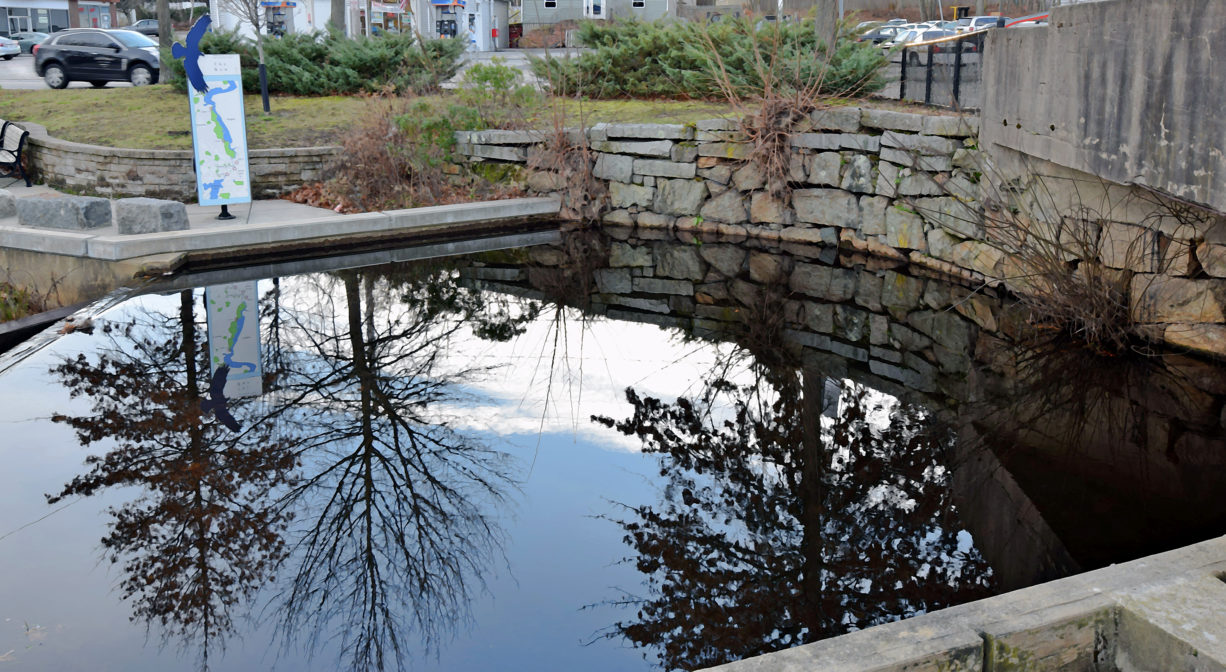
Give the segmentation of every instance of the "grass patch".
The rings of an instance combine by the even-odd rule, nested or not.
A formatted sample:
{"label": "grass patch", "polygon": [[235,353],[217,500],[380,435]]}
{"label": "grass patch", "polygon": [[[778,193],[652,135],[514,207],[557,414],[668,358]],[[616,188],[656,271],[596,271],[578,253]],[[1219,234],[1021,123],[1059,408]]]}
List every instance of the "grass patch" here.
{"label": "grass patch", "polygon": [[[191,149],[190,123],[186,95],[164,85],[136,88],[41,90],[0,90],[0,118],[16,121],[31,121],[46,126],[52,136],[71,141],[104,146],[143,149]],[[366,108],[364,96],[301,97],[275,96],[271,100],[272,115],[263,115],[259,95],[247,95],[245,101],[248,142],[252,149],[310,146],[339,142],[342,133],[358,124]],[[647,101],[631,100],[585,101],[561,100],[566,118],[590,124],[602,121],[626,123],[684,123],[731,114],[726,104],[689,101]],[[530,114],[529,124],[547,128],[553,118],[547,103]],[[431,103],[442,106],[456,102],[452,94],[425,97]]]}
{"label": "grass patch", "polygon": [[0,323],[14,320],[44,311],[47,307],[45,302],[25,288],[17,287],[7,282],[0,281]]}
{"label": "grass patch", "polygon": [[[30,121],[44,125],[52,136],[71,141],[105,146],[144,149],[191,149],[190,123],[187,96],[164,85],[137,88],[0,91],[0,118],[16,121]],[[363,105],[361,97],[272,97],[270,116],[263,115],[259,95],[247,95],[245,99],[248,141],[251,148],[277,148],[329,144],[360,115]]]}

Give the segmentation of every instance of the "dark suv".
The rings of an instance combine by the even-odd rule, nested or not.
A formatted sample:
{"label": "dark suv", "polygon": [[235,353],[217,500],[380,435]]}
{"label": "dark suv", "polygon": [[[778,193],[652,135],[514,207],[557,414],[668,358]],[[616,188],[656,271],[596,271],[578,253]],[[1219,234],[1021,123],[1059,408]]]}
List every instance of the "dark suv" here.
{"label": "dark suv", "polygon": [[71,29],[56,33],[34,48],[35,70],[52,89],[62,89],[71,81],[87,81],[97,88],[111,81],[130,81],[135,87],[158,82],[160,67],[157,43],[142,34],[127,30]]}

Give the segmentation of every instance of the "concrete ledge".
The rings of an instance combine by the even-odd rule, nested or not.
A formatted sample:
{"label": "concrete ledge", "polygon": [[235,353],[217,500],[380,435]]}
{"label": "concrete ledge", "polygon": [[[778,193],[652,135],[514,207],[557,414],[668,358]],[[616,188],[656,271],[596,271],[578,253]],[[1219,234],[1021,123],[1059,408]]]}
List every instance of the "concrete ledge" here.
{"label": "concrete ledge", "polygon": [[292,210],[283,215],[287,221],[268,221],[252,224],[241,219],[222,225],[211,222],[185,230],[140,234],[120,234],[114,226],[89,232],[68,232],[0,225],[0,247],[114,261],[171,253],[212,251],[361,235],[425,230],[450,226],[486,224],[530,218],[557,217],[562,203],[556,198],[538,197],[440,206],[352,215],[335,215],[294,221]]}
{"label": "concrete ledge", "polygon": [[[1082,664],[1094,661],[1108,669],[1226,670],[1226,584],[1219,578],[1226,569],[1226,536],[1191,546],[814,643],[712,668],[721,672],[900,672],[904,670],[957,670],[1014,669],[1021,670],[1092,669]],[[985,659],[996,666],[984,669]]]}
{"label": "concrete ledge", "polygon": [[0,226],[0,247],[79,257],[88,257],[88,242],[98,234],[83,232],[61,231],[14,226]]}

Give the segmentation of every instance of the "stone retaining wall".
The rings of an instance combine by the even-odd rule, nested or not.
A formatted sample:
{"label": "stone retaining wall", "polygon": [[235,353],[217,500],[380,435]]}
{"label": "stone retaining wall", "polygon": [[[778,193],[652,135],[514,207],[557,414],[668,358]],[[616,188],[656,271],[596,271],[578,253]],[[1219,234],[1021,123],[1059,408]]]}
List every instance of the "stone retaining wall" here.
{"label": "stone retaining wall", "polygon": [[[50,136],[41,125],[22,122],[30,133],[26,151],[29,155],[29,167],[37,180],[57,189],[107,197],[140,196],[190,202],[196,199],[192,152],[184,150],[143,150],[107,147],[71,142]],[[254,198],[276,197],[294,190],[306,183],[322,179],[340,151],[338,146],[250,150],[249,158]]]}
{"label": "stone retaining wall", "polygon": [[[925,114],[852,107],[817,110],[792,134],[788,183],[772,190],[757,162],[748,160],[753,149],[730,120],[709,120],[690,125],[642,124],[602,124],[569,134],[578,152],[585,143],[591,155],[590,170],[608,188],[602,218],[606,224],[671,229],[698,229],[857,250],[911,263],[970,281],[1027,293],[1033,272],[1018,265],[1014,244],[1039,229],[1020,230],[1036,223],[1055,233],[1066,217],[1086,214],[1085,208],[1032,207],[1020,199],[1037,200],[1055,189],[1054,182],[1015,188],[1015,182],[993,183],[995,156],[986,156],[978,147],[978,119],[937,113]],[[1103,201],[1120,207],[1094,213],[1096,248],[1089,262],[1136,275],[1123,289],[1136,319],[1153,325],[1150,336],[1201,353],[1226,357],[1226,245],[1226,220],[1172,221],[1162,203],[1125,202],[1108,194]],[[457,133],[458,152],[468,163],[501,162],[551,165],[540,155],[543,132],[486,130]],[[528,188],[568,198],[578,180],[541,170],[527,172]],[[1003,238],[986,220],[1022,227]],[[1083,184],[1072,189],[1085,194]]]}

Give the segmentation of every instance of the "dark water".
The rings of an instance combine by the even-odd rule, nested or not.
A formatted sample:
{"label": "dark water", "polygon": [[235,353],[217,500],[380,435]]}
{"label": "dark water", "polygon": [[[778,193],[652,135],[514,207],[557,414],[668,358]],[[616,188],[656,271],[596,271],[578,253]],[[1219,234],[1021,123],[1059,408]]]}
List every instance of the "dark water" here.
{"label": "dark water", "polygon": [[65,670],[274,669],[693,669],[783,648],[1221,534],[1226,527],[1221,367],[1177,354],[1105,363],[1072,347],[1011,350],[1011,306],[958,287],[818,249],[750,250],[743,245],[629,240],[574,234],[556,246],[262,279],[258,283],[262,394],[225,399],[237,431],[217,412],[202,289],[150,291],[99,311],[91,334],[73,333],[0,361],[0,669]]}

